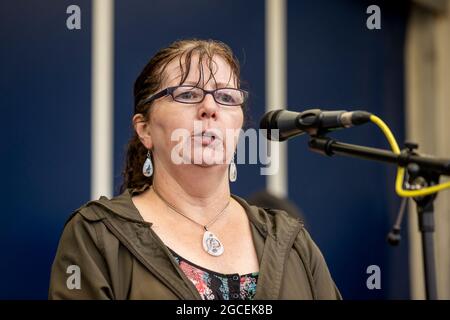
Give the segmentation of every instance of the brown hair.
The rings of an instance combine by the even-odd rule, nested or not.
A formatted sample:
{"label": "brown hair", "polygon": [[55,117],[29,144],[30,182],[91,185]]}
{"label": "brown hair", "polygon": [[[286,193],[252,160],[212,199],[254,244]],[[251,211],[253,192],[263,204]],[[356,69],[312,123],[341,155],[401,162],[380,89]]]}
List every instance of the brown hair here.
{"label": "brown hair", "polygon": [[[176,58],[178,58],[181,72],[180,85],[185,81],[189,74],[191,65],[191,61],[193,54],[198,55],[200,76],[199,81],[203,72],[203,61],[207,61],[207,65],[210,70],[210,77],[214,78],[213,66],[216,63],[212,60],[214,55],[220,56],[228,63],[232,71],[230,78],[234,75],[239,89],[241,84],[240,79],[240,68],[239,63],[229,46],[222,42],[213,40],[203,40],[191,39],[175,41],[167,47],[162,49],[155,54],[146,65],[136,80],[134,86],[134,114],[143,114],[144,120],[148,122],[152,103],[148,104],[142,103],[144,100],[161,89],[161,85],[165,78],[165,70],[168,64]],[[147,149],[141,142],[135,131],[128,144],[125,161],[125,166],[122,173],[123,177],[123,183],[120,190],[122,192],[129,188],[139,188],[147,184],[152,184],[152,177],[145,177],[142,172],[142,167],[147,155]],[[243,104],[244,117],[247,118],[246,106]]]}

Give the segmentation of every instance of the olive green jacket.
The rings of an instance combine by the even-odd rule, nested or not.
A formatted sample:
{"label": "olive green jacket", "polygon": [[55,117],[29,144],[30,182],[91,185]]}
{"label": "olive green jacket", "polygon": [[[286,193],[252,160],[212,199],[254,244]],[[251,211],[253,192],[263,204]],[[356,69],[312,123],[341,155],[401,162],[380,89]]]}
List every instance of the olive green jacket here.
{"label": "olive green jacket", "polygon": [[[117,197],[110,199],[102,197],[98,200],[89,202],[74,212],[66,223],[52,267],[49,294],[49,299],[201,299],[193,283],[188,279],[161,240],[153,231],[150,223],[144,221],[131,200],[131,195],[144,191],[146,187],[139,189],[129,189]],[[332,279],[323,256],[300,221],[279,210],[265,209],[250,205],[243,199],[233,195],[234,199],[244,207],[250,221],[252,234],[260,266],[256,292],[254,299],[342,299]],[[75,280],[78,275],[79,282]]]}

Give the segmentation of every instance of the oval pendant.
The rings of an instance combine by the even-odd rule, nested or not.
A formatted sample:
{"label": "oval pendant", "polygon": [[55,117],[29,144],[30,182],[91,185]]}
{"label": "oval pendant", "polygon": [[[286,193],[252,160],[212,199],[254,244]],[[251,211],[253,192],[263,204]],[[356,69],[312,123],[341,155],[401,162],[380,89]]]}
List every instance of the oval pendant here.
{"label": "oval pendant", "polygon": [[229,179],[231,182],[235,182],[237,178],[237,170],[236,165],[233,160],[230,164],[229,169]]}
{"label": "oval pendant", "polygon": [[150,158],[147,158],[145,162],[144,161],[143,170],[143,175],[147,177],[151,177],[153,173],[153,167],[152,162]]}
{"label": "oval pendant", "polygon": [[209,231],[205,231],[203,237],[203,247],[205,251],[209,254],[214,256],[218,256],[222,255],[224,251],[224,247],[220,241],[213,233]]}

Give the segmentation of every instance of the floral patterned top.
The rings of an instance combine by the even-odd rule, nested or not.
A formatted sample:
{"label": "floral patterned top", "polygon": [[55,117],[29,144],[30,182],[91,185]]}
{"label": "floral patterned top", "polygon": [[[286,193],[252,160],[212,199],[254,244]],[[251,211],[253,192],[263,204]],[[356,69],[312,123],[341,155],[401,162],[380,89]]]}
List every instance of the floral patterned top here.
{"label": "floral patterned top", "polygon": [[172,254],[182,270],[195,286],[203,300],[252,300],[256,292],[256,286],[259,272],[250,273],[244,275],[234,274],[223,274],[212,271],[199,266],[185,259],[169,248],[169,250]]}

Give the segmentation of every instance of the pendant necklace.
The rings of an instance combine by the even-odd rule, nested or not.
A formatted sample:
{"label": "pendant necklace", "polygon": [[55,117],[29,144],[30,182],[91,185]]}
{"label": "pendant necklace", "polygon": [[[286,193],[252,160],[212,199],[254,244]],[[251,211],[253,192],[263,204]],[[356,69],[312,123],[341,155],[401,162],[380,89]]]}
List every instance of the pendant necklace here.
{"label": "pendant necklace", "polygon": [[225,207],[207,224],[203,225],[195,221],[181,212],[171,204],[162,197],[156,189],[152,185],[151,189],[152,188],[157,196],[170,208],[177,213],[183,216],[196,224],[201,226],[204,230],[203,238],[202,242],[203,248],[207,253],[213,256],[219,256],[223,254],[224,250],[223,244],[221,242],[215,234],[211,232],[208,228],[217,221],[217,220],[226,210],[230,203],[231,199],[227,202]]}

